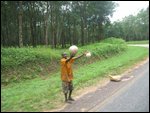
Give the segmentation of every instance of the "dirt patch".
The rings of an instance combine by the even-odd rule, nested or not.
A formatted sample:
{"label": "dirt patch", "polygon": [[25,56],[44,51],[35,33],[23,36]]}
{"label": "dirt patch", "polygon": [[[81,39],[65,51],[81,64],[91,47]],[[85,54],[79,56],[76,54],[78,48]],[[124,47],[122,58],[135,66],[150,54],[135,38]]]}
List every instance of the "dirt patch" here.
{"label": "dirt patch", "polygon": [[[109,79],[107,78],[102,78],[101,80],[97,82],[93,85],[89,87],[85,87],[81,89],[77,90],[74,90],[73,92],[73,96],[75,100],[79,99],[86,94],[89,93],[96,91],[99,87],[102,87],[108,84],[106,83],[109,83]],[[50,110],[42,111],[45,112],[55,112],[60,111],[65,108],[68,104],[66,103],[63,104],[62,102],[62,107],[60,108],[58,108]]]}
{"label": "dirt patch", "polygon": [[102,78],[101,80],[97,82],[93,85],[88,87],[85,87],[76,91],[74,91],[74,95],[72,95],[76,97],[75,98],[76,100],[80,98],[86,94],[89,93],[96,91],[98,88],[103,87],[109,83],[109,79],[107,78]]}

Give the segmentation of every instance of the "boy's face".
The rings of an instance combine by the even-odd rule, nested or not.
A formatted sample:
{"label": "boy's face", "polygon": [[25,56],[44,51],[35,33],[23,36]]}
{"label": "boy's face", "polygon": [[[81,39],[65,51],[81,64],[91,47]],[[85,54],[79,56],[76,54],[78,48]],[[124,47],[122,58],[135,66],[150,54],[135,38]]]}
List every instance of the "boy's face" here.
{"label": "boy's face", "polygon": [[66,59],[67,58],[67,54],[65,52],[64,54],[63,52],[62,57]]}

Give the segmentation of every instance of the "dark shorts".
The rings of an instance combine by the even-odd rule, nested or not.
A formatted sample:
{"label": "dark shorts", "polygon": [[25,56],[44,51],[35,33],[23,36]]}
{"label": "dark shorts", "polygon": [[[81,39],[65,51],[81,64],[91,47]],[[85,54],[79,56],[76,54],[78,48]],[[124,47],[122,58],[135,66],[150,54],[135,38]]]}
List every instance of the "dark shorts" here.
{"label": "dark shorts", "polygon": [[73,90],[73,85],[72,81],[70,82],[68,82],[62,81],[62,85],[63,93],[68,93],[69,90]]}

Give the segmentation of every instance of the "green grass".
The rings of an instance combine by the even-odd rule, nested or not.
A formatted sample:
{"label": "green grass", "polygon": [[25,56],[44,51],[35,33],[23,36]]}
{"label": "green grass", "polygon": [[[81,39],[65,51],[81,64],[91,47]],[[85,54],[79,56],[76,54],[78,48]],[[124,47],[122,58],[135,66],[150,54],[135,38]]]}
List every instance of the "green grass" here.
{"label": "green grass", "polygon": [[[68,55],[69,53],[68,48],[64,49],[52,49],[49,47],[42,46],[38,46],[37,48],[28,47],[18,48],[2,48],[1,51],[1,72],[2,74],[1,79],[1,83],[4,85],[6,85],[13,82],[19,82],[24,80],[36,78],[39,76],[40,76],[44,77],[48,75],[48,73],[52,73],[58,71],[59,71],[59,62],[61,57],[61,53],[64,51],[67,51]],[[84,51],[87,50],[91,52],[94,59],[95,58],[104,59],[115,55],[120,53],[126,50],[127,46],[124,40],[120,39],[111,38],[105,40],[100,43],[97,43],[89,45],[84,46],[79,48],[78,54],[80,54]],[[85,60],[80,60],[79,62],[83,63],[81,64],[85,63]]]}
{"label": "green grass", "polygon": [[120,38],[111,37],[109,38],[105,38],[107,39],[100,41],[104,43],[119,44],[124,44],[126,42]]}
{"label": "green grass", "polygon": [[63,50],[50,49],[52,48],[46,47],[39,47],[35,48],[29,47],[17,48],[13,48],[13,47],[11,48],[2,48],[1,50],[1,54],[2,60],[1,58],[2,64],[2,68],[11,68],[15,67],[15,68],[21,65],[25,65],[27,63],[33,63],[37,61],[38,61],[42,62],[41,61],[45,63],[47,63],[43,61],[47,61],[50,62],[52,60],[60,58],[60,52]]}
{"label": "green grass", "polygon": [[[1,94],[1,111],[46,111],[57,107],[61,107],[64,98],[61,89],[61,87],[60,72],[52,74],[49,78],[44,80],[40,78],[36,78],[32,80],[27,80],[20,83],[13,83],[1,88],[2,91]],[[126,68],[132,65],[136,62],[143,59],[148,56],[148,50],[147,48],[137,47],[128,47],[127,51],[123,53],[104,60],[98,60],[95,62],[88,65],[85,65],[77,68],[74,72],[74,84],[76,89],[79,89],[84,86],[88,86],[94,83],[100,78],[105,76],[106,74],[111,73],[118,73],[125,68]]]}
{"label": "green grass", "polygon": [[143,40],[141,41],[127,41],[127,44],[149,44],[149,40]]}

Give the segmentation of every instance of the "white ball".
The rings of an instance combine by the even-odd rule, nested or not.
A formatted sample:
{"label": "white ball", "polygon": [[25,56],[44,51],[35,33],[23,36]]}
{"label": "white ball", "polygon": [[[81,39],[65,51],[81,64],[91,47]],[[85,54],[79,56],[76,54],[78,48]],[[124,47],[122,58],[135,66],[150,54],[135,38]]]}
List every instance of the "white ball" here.
{"label": "white ball", "polygon": [[70,48],[69,46],[69,51],[74,54],[76,54],[78,50],[78,47],[74,45],[73,44]]}
{"label": "white ball", "polygon": [[86,55],[86,57],[90,57],[91,55],[91,53],[89,51]]}

